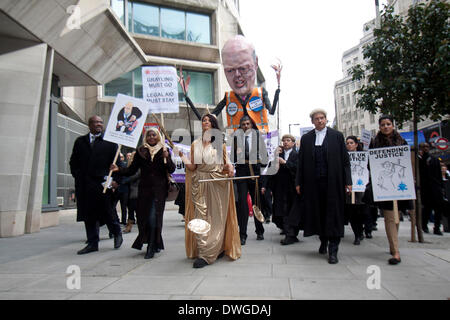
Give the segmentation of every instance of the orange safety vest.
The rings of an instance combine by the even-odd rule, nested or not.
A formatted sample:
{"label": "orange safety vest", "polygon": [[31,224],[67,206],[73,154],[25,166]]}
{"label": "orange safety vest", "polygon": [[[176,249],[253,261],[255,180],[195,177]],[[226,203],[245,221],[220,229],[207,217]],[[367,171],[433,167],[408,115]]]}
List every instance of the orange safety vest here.
{"label": "orange safety vest", "polygon": [[[251,119],[255,122],[259,130],[269,132],[267,110],[264,103],[263,99],[262,88],[254,88],[252,92],[251,96],[246,106],[247,113]],[[240,123],[240,119],[244,116],[244,111],[242,106],[238,99],[233,91],[229,92],[226,92],[226,105],[227,121],[228,127],[236,131],[239,127]]]}

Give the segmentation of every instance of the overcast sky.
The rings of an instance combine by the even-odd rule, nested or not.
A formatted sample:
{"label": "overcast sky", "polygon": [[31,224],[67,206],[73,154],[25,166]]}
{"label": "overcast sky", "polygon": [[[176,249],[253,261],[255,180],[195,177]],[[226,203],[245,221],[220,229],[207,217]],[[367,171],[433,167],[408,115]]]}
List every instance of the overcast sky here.
{"label": "overcast sky", "polygon": [[[278,58],[282,61],[283,67],[281,78],[280,111],[280,121],[282,133],[287,133],[289,124],[300,123],[301,127],[312,126],[309,116],[310,110],[320,107],[328,111],[329,126],[334,119],[335,114],[334,105],[334,83],[343,78],[341,61],[343,52],[357,45],[363,36],[363,24],[375,18],[375,0],[275,0],[240,0],[241,23],[246,37],[254,43],[259,60],[259,65],[265,76],[267,89],[272,100],[276,87],[276,80],[274,71],[270,68],[270,64]],[[291,126],[291,133],[299,136],[299,126]],[[387,1],[380,0],[380,11]]]}

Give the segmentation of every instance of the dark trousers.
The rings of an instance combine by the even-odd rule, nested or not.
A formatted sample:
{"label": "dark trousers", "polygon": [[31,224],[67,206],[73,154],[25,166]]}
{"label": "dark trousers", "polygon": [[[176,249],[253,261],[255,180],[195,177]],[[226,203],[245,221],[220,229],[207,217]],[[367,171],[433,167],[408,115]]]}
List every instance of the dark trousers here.
{"label": "dark trousers", "polygon": [[[85,227],[87,236],[87,240],[89,245],[97,246],[99,241],[99,221],[97,220],[91,219],[87,219],[85,222]],[[111,233],[115,236],[121,234],[120,224],[119,223],[117,219],[115,219],[111,214],[110,217],[106,219],[106,224],[109,231]]]}
{"label": "dark trousers", "polygon": [[137,220],[135,218],[135,215],[137,207],[137,199],[131,199],[129,198],[127,203],[128,215],[128,219],[133,221]]}
{"label": "dark trousers", "polygon": [[[255,203],[255,189],[256,185],[255,181],[248,179],[244,180],[237,180],[236,184],[237,184],[238,201],[237,206],[237,214],[239,229],[240,234],[241,238],[247,238],[247,228],[249,216],[249,210],[247,200],[247,195],[249,192],[253,203]],[[261,235],[264,233],[264,228],[262,223],[258,221],[255,216],[253,216],[254,220],[256,229],[256,234]],[[260,190],[257,191],[260,192]]]}
{"label": "dark trousers", "polygon": [[346,205],[346,208],[349,212],[349,217],[350,223],[352,230],[354,233],[355,237],[360,237],[363,233],[363,225],[366,224],[366,229],[371,231],[371,227],[370,230],[367,225],[367,220],[372,220],[367,218],[367,213],[366,206],[361,204],[353,204],[351,205]]}
{"label": "dark trousers", "polygon": [[439,205],[429,204],[425,204],[427,205],[423,205],[422,214],[422,225],[424,229],[427,226],[431,216],[431,212],[434,211],[434,227],[435,229],[439,229],[441,224],[442,217],[442,213]]}
{"label": "dark trousers", "polygon": [[118,192],[116,191],[113,196],[113,209],[116,215],[117,215],[117,209],[116,211],[117,204],[120,200],[121,214],[121,222],[122,224],[126,224],[127,220],[127,208],[128,196],[128,192]]}
{"label": "dark trousers", "polygon": [[321,230],[319,236],[321,243],[328,244],[328,249],[329,253],[337,253],[340,240],[340,236],[330,236],[332,237],[326,235],[327,208],[328,188],[328,181],[327,177],[322,177],[318,179],[316,186],[316,191],[318,195],[319,199],[319,208],[320,214]]}

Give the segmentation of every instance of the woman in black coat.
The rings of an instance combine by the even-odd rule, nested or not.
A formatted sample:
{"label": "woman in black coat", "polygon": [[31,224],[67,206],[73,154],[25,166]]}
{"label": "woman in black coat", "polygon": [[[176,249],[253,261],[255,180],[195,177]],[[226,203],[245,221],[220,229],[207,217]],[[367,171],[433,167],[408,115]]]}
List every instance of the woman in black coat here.
{"label": "woman in black coat", "polygon": [[136,173],[140,168],[141,176],[138,188],[137,214],[137,222],[139,233],[131,248],[142,250],[143,244],[148,243],[145,259],[153,258],[154,254],[164,248],[162,236],[163,215],[168,191],[168,174],[175,172],[175,166],[168,152],[165,148],[160,134],[158,130],[154,128],[150,128],[145,134],[144,139],[144,144],[138,148],[131,165],[126,168],[119,168],[115,165],[111,165],[111,170],[118,171],[120,175],[130,176]]}
{"label": "woman in black coat", "polygon": [[[393,208],[393,201],[376,202],[376,203],[383,213],[385,224],[386,233],[388,238],[390,248],[390,252],[393,257],[388,260],[389,264],[395,265],[401,262],[401,260],[398,245],[398,235],[399,223],[400,221],[398,212],[395,212]],[[376,136],[372,141],[368,149],[405,145],[407,145],[407,143],[394,128],[393,117],[389,115],[384,115],[379,118],[379,131]],[[402,200],[398,202],[398,211],[410,210],[414,209],[413,204],[411,200]]]}
{"label": "woman in black coat", "polygon": [[[366,220],[366,214],[367,206],[363,203],[362,199],[364,195],[364,192],[354,192],[354,203],[352,203],[352,198],[351,194],[347,194],[346,197],[345,212],[346,220],[348,220],[354,233],[355,239],[353,243],[355,245],[359,245],[361,240],[364,238],[363,233],[363,225]],[[348,136],[346,139],[346,147],[349,152],[359,151],[363,150],[359,144],[356,136]]]}

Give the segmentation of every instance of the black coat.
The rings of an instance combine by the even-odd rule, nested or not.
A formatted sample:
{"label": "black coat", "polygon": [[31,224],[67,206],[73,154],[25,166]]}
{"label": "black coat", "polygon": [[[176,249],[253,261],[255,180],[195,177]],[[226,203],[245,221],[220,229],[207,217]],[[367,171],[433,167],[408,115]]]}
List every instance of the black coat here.
{"label": "black coat", "polygon": [[[243,133],[242,129],[239,129],[233,133],[233,144],[231,150],[231,161],[235,163],[236,173],[236,177],[249,176],[251,175],[250,169],[248,163],[242,163],[245,159],[244,152],[245,146],[243,141],[238,141],[239,137],[243,140]],[[267,151],[266,146],[264,140],[262,136],[258,130],[252,130],[252,137],[250,149],[251,154],[255,149],[257,152],[256,156],[249,156],[252,161],[256,160],[257,164],[252,162],[253,175],[260,175],[261,170],[261,166],[267,165],[268,159]],[[242,137],[238,134],[242,134]]]}
{"label": "black coat", "polygon": [[77,206],[77,221],[85,221],[89,219],[100,221],[100,224],[104,224],[106,215],[112,214],[111,191],[109,188],[104,195],[101,183],[105,181],[105,176],[108,176],[110,166],[113,162],[117,149],[117,145],[113,143],[103,140],[103,134],[95,140],[93,147],[91,148],[89,134],[77,138],[74,144],[72,154],[69,162],[71,173],[75,180],[75,191]]}
{"label": "black coat", "polygon": [[[280,229],[282,226],[282,220],[275,217],[281,217],[288,216],[292,207],[294,200],[296,196],[295,185],[296,173],[297,169],[298,153],[293,147],[285,164],[281,164],[276,174],[266,176],[264,187],[272,190],[273,198],[273,221]],[[279,156],[284,159],[284,150]]]}
{"label": "black coat", "polygon": [[[164,249],[162,236],[163,216],[168,190],[168,173],[173,173],[175,170],[175,165],[170,156],[164,164],[163,149],[160,149],[151,161],[150,153],[147,148],[140,146],[137,150],[132,163],[128,168],[120,168],[120,174],[127,176],[134,175],[140,168],[141,176],[139,181],[138,190],[137,207],[136,214],[139,233],[132,247],[136,249],[140,249],[144,243],[149,243],[151,230],[153,227],[155,233],[154,237],[155,243],[154,242],[155,249]],[[151,206],[154,199],[155,203],[156,215],[156,225],[150,227],[149,221]]]}
{"label": "black coat", "polygon": [[343,135],[340,132],[328,127],[325,139],[322,145],[326,145],[326,154],[328,166],[327,201],[326,221],[322,223],[319,211],[319,199],[316,192],[315,159],[315,142],[316,138],[315,129],[302,136],[298,157],[298,163],[296,181],[296,186],[300,186],[302,200],[301,213],[304,232],[304,236],[318,235],[330,237],[344,237],[344,219],[345,185],[352,185],[350,166],[350,162]]}
{"label": "black coat", "polygon": [[422,204],[426,206],[436,207],[441,205],[443,200],[444,192],[444,187],[441,170],[440,161],[436,158],[428,153],[424,153],[419,160],[420,184],[421,196]]}

